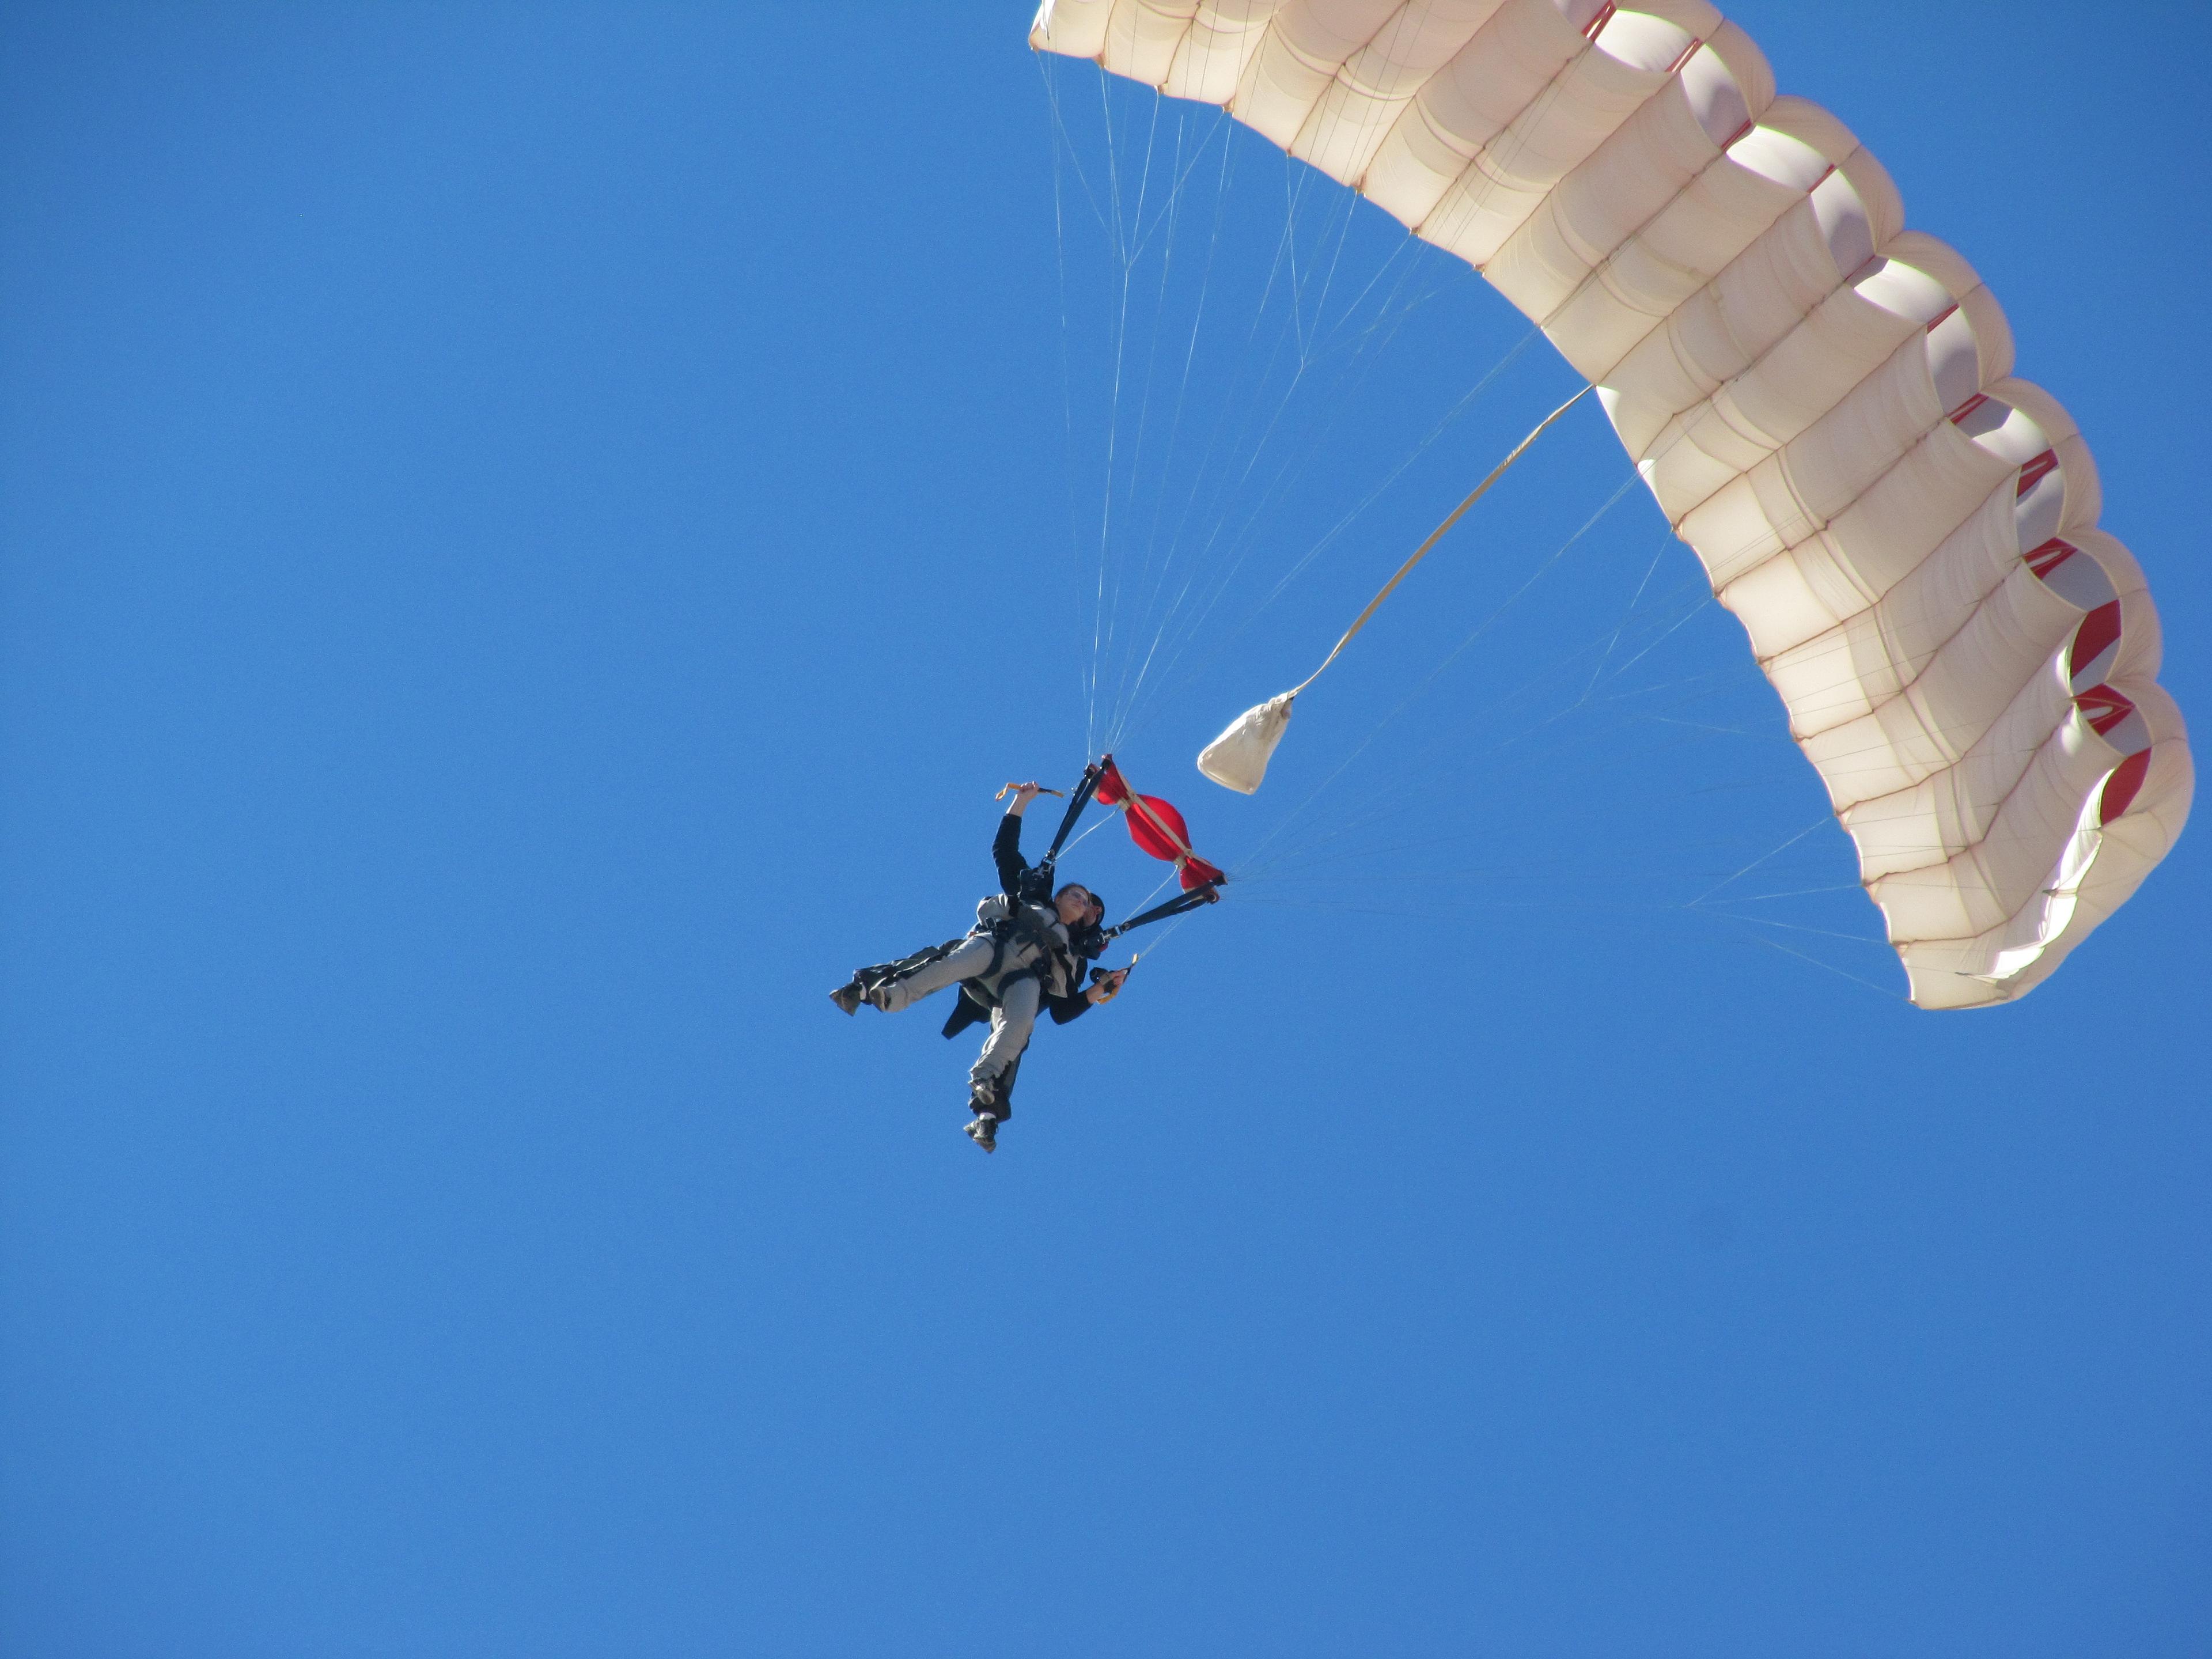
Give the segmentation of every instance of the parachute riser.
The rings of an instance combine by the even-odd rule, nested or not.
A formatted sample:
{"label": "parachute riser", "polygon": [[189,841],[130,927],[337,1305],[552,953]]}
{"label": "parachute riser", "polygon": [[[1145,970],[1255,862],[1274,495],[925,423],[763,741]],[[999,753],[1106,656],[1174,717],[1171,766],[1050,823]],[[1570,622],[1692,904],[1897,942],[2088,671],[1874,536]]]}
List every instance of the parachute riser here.
{"label": "parachute riser", "polygon": [[1218,902],[1221,886],[1226,883],[1224,878],[1220,881],[1209,881],[1159,905],[1140,913],[1112,927],[1101,930],[1099,937],[1103,941],[1111,940],[1139,927],[1184,914],[1205,905]]}
{"label": "parachute riser", "polygon": [[1110,762],[1110,755],[1099,761],[1087,764],[1081,780],[1071,795],[1061,821],[1049,847],[1036,867],[1048,875],[1055,867],[1057,860],[1075,826],[1095,793],[1107,763]]}

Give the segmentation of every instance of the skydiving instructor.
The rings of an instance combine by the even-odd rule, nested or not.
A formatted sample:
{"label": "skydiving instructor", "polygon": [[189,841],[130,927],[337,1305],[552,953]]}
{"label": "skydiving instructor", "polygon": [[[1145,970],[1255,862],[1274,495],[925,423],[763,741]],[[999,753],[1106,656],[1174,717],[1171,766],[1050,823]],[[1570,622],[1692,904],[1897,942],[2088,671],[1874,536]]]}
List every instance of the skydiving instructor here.
{"label": "skydiving instructor", "polygon": [[988,1152],[994,1150],[997,1128],[1011,1114],[1011,1094],[1016,1072],[1041,1010],[1064,1024],[1113,998],[1128,970],[1116,969],[1084,988],[1084,963],[1099,952],[1097,933],[1103,916],[1103,902],[1079,883],[1066,883],[1048,896],[1019,848],[1023,817],[1043,787],[1030,781],[1017,786],[1012,805],[998,826],[991,848],[1002,890],[980,902],[975,928],[964,937],[896,962],[859,969],[848,983],[830,994],[833,1003],[850,1015],[863,1001],[890,1013],[949,986],[960,986],[959,1005],[944,1027],[947,1037],[988,1018],[991,1030],[970,1072],[972,1120],[964,1131]]}

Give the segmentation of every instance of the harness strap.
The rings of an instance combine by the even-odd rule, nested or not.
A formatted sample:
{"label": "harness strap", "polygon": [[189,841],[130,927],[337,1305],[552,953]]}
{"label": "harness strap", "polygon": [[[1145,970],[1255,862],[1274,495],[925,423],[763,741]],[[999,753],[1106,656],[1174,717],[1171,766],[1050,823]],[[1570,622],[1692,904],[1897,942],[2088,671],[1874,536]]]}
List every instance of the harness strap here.
{"label": "harness strap", "polygon": [[[1059,962],[1062,955],[1049,926],[1027,913],[1036,907],[1018,903],[1012,915],[971,935],[990,939],[993,955],[985,970],[962,981],[963,992],[986,1009],[997,1006],[1005,987],[1027,978],[1045,981],[1044,964],[1057,963],[1061,979],[1075,986],[1080,983],[1080,968],[1072,962]],[[1019,944],[1036,946],[1039,957],[1030,963],[1006,972],[1005,966],[1011,948]],[[990,992],[981,988],[983,981],[993,981],[996,988]]]}

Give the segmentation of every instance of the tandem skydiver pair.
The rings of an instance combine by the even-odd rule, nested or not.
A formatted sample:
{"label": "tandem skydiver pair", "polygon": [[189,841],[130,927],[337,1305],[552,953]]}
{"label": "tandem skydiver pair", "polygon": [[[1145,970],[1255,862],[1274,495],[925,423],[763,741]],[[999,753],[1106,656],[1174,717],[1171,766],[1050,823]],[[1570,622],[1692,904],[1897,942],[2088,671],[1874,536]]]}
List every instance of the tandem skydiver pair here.
{"label": "tandem skydiver pair", "polygon": [[[855,1013],[862,1004],[896,1012],[948,986],[959,987],[957,1001],[943,1030],[947,1038],[988,1019],[991,1030],[969,1073],[971,1117],[964,1130],[986,1152],[995,1150],[997,1130],[1010,1115],[1013,1084],[1040,1011],[1063,1025],[1114,998],[1127,978],[1128,968],[1085,970],[1124,932],[1214,902],[1226,877],[1191,853],[1182,817],[1164,801],[1132,793],[1109,756],[1087,768],[1046,855],[1032,867],[1019,850],[1023,816],[1043,787],[1034,781],[1012,786],[1013,801],[998,826],[991,848],[1001,889],[978,903],[976,925],[965,935],[893,962],[862,968],[830,996],[842,1012]],[[1127,812],[1133,839],[1146,851],[1176,863],[1185,890],[1178,896],[1110,928],[1103,927],[1103,901],[1079,882],[1054,885],[1056,861],[1077,820],[1093,799]]]}

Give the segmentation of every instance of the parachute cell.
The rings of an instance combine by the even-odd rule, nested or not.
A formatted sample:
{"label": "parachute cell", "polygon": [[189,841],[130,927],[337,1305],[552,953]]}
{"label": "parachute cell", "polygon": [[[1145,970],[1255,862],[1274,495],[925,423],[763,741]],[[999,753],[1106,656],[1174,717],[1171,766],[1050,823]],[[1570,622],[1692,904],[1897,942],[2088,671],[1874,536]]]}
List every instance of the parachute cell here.
{"label": "parachute cell", "polygon": [[[1833,115],[1777,90],[1758,47],[1700,0],[1048,0],[1030,44],[1228,113],[1476,267],[1589,381],[1652,495],[1737,617],[1860,854],[1863,878],[1923,1007],[1987,1006],[2024,994],[2127,898],[2171,847],[2188,813],[2194,779],[2182,716],[2158,684],[2159,625],[2136,560],[2098,525],[2102,495],[2087,445],[2055,398],[2013,374],[2014,342],[1999,306],[1963,258],[1932,237],[1909,230],[1889,175]],[[1223,735],[1219,781],[1255,788],[1282,720]]]}

